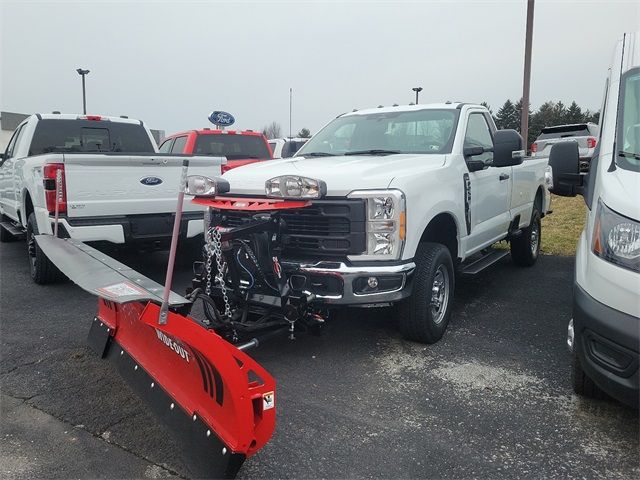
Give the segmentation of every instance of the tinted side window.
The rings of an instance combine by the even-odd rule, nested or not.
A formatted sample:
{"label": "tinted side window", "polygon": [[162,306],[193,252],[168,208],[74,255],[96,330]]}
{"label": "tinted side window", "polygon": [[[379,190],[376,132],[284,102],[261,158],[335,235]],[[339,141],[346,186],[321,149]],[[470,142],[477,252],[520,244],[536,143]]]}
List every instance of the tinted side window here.
{"label": "tinted side window", "polygon": [[176,138],[171,148],[171,152],[174,153],[182,154],[186,145],[187,140],[187,136],[182,136]]}
{"label": "tinted side window", "polygon": [[169,153],[171,148],[173,139],[170,139],[166,140],[160,145],[159,150],[160,153]]}
{"label": "tinted side window", "polygon": [[[487,122],[482,113],[472,113],[469,118],[464,141],[464,147],[481,147],[489,149],[493,148],[493,141]],[[486,152],[473,158],[485,161],[492,159],[492,152]]]}

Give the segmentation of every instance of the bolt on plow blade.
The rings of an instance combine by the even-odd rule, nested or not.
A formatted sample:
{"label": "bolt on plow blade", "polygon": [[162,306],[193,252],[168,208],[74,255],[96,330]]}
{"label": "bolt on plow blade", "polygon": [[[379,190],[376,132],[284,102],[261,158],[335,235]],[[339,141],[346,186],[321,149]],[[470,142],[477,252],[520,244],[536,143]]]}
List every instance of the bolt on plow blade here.
{"label": "bolt on plow blade", "polygon": [[200,478],[234,478],[246,458],[257,452],[271,437],[275,423],[275,381],[265,370],[246,354],[190,318],[170,312],[166,325],[158,325],[159,306],[151,303],[133,303],[119,304],[100,298],[98,314],[89,332],[89,345],[101,356],[114,362],[121,374],[138,394],[147,401],[151,409],[175,434],[185,464],[189,466],[189,476]]}

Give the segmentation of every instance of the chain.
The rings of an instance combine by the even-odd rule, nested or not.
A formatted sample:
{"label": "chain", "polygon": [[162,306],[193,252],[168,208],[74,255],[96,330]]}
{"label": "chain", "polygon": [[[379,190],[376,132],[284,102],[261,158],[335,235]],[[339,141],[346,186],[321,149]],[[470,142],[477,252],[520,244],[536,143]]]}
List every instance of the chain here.
{"label": "chain", "polygon": [[217,274],[215,278],[219,285],[222,293],[225,310],[224,314],[229,320],[231,317],[231,309],[227,292],[226,281],[225,283],[224,275],[225,267],[222,256],[221,235],[220,231],[215,227],[210,229],[208,237],[207,248],[207,260],[206,264],[207,278],[207,282],[205,292],[208,296],[210,294],[211,286],[211,269],[212,257],[215,256],[215,258],[217,269]]}

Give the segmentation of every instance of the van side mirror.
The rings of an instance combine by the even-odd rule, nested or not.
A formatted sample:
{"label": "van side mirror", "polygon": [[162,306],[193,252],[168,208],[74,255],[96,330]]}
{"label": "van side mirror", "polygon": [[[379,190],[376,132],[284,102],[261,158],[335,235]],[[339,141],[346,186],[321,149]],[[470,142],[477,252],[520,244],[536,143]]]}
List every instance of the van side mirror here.
{"label": "van side mirror", "polygon": [[579,156],[578,143],[574,141],[555,143],[550,150],[549,163],[552,169],[553,187],[549,190],[553,193],[560,196],[574,197],[578,194],[583,194],[583,177],[579,171]]}
{"label": "van side mirror", "polygon": [[522,163],[524,157],[523,140],[519,133],[515,130],[510,129],[495,131],[493,139],[494,143],[493,156],[493,161],[492,165],[495,167],[502,167],[518,165]]}

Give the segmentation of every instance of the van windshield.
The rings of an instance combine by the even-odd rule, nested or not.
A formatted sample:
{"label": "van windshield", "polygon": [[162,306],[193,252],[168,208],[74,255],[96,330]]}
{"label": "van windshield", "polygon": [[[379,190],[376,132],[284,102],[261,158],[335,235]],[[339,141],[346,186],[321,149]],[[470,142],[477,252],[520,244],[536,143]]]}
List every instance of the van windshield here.
{"label": "van windshield", "polygon": [[629,71],[624,74],[621,83],[622,87],[620,95],[618,126],[616,145],[617,150],[616,163],[620,168],[640,172],[640,66]]}
{"label": "van windshield", "polygon": [[459,111],[455,109],[424,109],[419,110],[362,114],[351,114],[339,117],[327,125],[302,147],[294,156],[322,156],[352,154],[358,152],[388,154],[404,153],[435,154],[450,153],[452,147]]}

